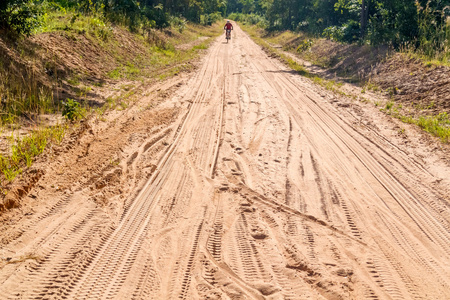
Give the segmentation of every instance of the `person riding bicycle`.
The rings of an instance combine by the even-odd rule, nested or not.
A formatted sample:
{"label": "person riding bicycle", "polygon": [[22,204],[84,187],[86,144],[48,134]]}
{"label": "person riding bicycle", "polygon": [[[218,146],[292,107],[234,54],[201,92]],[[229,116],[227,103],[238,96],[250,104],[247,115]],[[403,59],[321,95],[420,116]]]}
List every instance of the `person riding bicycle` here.
{"label": "person riding bicycle", "polygon": [[226,30],[226,34],[230,34],[231,32],[232,29],[233,31],[233,26],[229,20],[227,20],[227,22],[224,27],[224,30]]}

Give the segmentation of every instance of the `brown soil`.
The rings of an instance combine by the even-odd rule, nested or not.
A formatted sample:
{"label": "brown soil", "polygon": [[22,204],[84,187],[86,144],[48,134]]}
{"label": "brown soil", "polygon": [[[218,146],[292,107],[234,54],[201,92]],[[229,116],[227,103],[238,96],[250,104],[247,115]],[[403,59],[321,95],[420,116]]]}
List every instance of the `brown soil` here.
{"label": "brown soil", "polygon": [[379,85],[384,89],[390,89],[394,95],[396,101],[418,107],[422,114],[438,114],[442,112],[446,112],[450,115],[450,67],[440,66],[428,66],[418,59],[414,59],[401,54],[396,54],[385,62],[376,67],[373,71],[373,81]]}
{"label": "brown soil", "polygon": [[[382,61],[384,61],[390,54],[389,48],[385,47],[374,47],[343,44],[324,39],[319,39],[314,42],[311,48],[305,51],[304,53],[300,52],[300,55],[318,62],[319,64],[328,68],[330,72],[337,73],[342,77],[346,77],[350,81],[355,81],[363,79]],[[303,37],[298,37],[286,41],[285,48],[295,50],[302,43],[305,38]]]}
{"label": "brown soil", "polygon": [[[342,44],[323,39],[315,41],[310,49],[302,53],[299,53],[300,57],[317,62],[321,65],[327,67],[328,71],[349,82],[359,82],[363,84],[368,81],[376,85],[386,94],[396,101],[407,106],[417,114],[426,115],[436,115],[442,112],[450,113],[450,67],[444,66],[429,65],[418,59],[412,58],[405,54],[390,51],[387,47],[374,47]],[[285,48],[294,49],[305,38],[296,38],[286,41]]]}
{"label": "brown soil", "polygon": [[[14,88],[23,86],[39,91],[40,87],[51,90],[56,101],[64,100],[70,98],[85,102],[92,106],[99,106],[104,103],[105,93],[113,89],[119,80],[109,79],[108,73],[123,65],[132,64],[144,72],[141,76],[158,73],[158,70],[152,70],[148,63],[142,63],[150,61],[151,54],[150,45],[156,45],[162,47],[168,46],[168,36],[179,39],[183,43],[183,37],[180,33],[169,31],[151,31],[144,37],[140,38],[121,27],[113,26],[113,31],[107,39],[103,40],[91,32],[63,31],[44,33],[28,38],[0,38],[0,64],[10,77],[9,82]],[[89,91],[83,92],[87,86]]]}
{"label": "brown soil", "polygon": [[443,160],[448,153],[446,148],[433,148],[411,128],[399,135],[399,122],[391,119],[374,107],[336,96],[301,77],[269,57],[236,25],[231,42],[227,45],[222,38],[213,44],[197,72],[144,88],[142,98],[127,110],[110,112],[104,121],[93,119],[86,122],[61,146],[35,167],[38,178],[24,195],[22,206],[3,214],[1,233],[0,299],[366,299],[448,299],[450,295],[450,165]]}

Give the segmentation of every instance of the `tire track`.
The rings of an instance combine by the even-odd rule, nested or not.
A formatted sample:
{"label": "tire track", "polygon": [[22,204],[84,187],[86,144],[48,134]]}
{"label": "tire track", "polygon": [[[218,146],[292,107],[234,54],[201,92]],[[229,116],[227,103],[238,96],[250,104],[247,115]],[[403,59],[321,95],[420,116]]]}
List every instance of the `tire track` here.
{"label": "tire track", "polygon": [[[60,199],[40,218],[41,225],[54,216],[60,216],[34,244],[42,256],[35,262],[29,261],[18,266],[7,266],[8,272],[18,271],[15,275],[1,277],[7,289],[0,292],[0,298],[11,299],[250,299],[445,299],[449,294],[447,262],[450,255],[450,213],[445,203],[446,195],[429,172],[381,135],[371,140],[364,129],[356,128],[344,116],[340,116],[303,80],[274,63],[236,27],[237,38],[228,45],[214,44],[205,57],[202,67],[165,107],[181,104],[176,124],[168,128],[162,126],[151,132],[135,132],[128,141],[134,146],[118,156],[126,158],[120,163],[129,190],[140,189],[115,211],[116,223],[105,214],[110,208],[71,199]],[[85,180],[92,181],[117,171],[101,165]],[[160,159],[151,157],[158,148],[164,149]],[[150,170],[149,179],[139,185],[140,177]],[[74,213],[61,214],[66,209]]]}

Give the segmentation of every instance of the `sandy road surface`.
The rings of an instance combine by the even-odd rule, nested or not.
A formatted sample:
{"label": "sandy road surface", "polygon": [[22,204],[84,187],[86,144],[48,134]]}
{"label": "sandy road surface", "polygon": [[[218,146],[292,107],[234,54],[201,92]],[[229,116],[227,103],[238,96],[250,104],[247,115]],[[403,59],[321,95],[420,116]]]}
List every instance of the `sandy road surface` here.
{"label": "sandy road surface", "polygon": [[[351,120],[342,116],[304,79],[292,73],[270,58],[237,27],[228,46],[221,39],[212,46],[199,71],[164,106],[183,104],[190,108],[174,122],[172,138],[160,155],[146,183],[132,201],[125,202],[122,212],[114,221],[108,222],[107,212],[93,202],[77,200],[77,194],[63,198],[49,211],[35,220],[10,249],[18,254],[36,253],[37,258],[25,257],[23,262],[4,265],[0,272],[0,298],[5,299],[450,299],[450,213],[447,181],[437,178],[422,165],[376,132],[356,128]],[[165,133],[161,130],[124,164],[130,168],[136,167],[135,159],[159,142]],[[441,178],[450,173],[442,168]]]}

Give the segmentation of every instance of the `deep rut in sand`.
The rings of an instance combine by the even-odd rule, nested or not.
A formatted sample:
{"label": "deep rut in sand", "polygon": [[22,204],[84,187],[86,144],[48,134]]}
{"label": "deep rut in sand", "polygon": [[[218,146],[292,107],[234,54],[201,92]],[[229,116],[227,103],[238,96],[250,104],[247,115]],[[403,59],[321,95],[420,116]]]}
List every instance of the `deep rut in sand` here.
{"label": "deep rut in sand", "polygon": [[[129,172],[129,180],[137,181],[140,158],[169,134],[173,137],[154,165],[149,165],[150,176],[135,197],[124,205],[120,217],[110,221],[106,211],[91,201],[81,202],[76,193],[65,197],[34,221],[46,223],[41,232],[23,234],[28,237],[26,245],[16,245],[36,254],[38,258],[4,266],[0,273],[0,298],[6,299],[450,299],[450,213],[448,193],[449,168],[443,168],[441,179],[381,134],[368,127],[354,125],[354,120],[339,113],[309,81],[288,70],[275,60],[271,59],[237,27],[229,44],[217,41],[208,52],[200,68],[187,84],[178,89],[171,103],[185,103],[187,113],[168,129],[161,128],[141,143],[124,164],[124,171],[110,171],[108,179]],[[31,233],[35,222],[27,226]]]}

